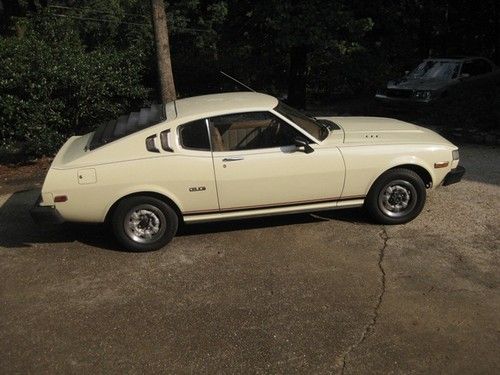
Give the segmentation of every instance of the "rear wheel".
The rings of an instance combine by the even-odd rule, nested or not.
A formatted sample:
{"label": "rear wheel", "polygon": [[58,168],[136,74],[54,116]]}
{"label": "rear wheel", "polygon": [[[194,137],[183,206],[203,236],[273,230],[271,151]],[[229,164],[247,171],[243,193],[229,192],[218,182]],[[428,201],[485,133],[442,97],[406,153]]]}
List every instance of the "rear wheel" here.
{"label": "rear wheel", "polygon": [[365,206],[372,217],[378,222],[384,224],[401,224],[409,222],[419,215],[424,206],[426,198],[426,189],[424,183],[418,174],[413,171],[407,169],[397,168],[388,171],[377,179],[370,190],[365,201]]}
{"label": "rear wheel", "polygon": [[114,212],[112,218],[112,224],[114,233],[119,243],[128,250],[142,252],[156,250],[161,248],[170,242],[176,233],[178,226],[178,218],[174,210],[166,203],[156,198],[145,196],[137,196],[126,199],[119,203]]}

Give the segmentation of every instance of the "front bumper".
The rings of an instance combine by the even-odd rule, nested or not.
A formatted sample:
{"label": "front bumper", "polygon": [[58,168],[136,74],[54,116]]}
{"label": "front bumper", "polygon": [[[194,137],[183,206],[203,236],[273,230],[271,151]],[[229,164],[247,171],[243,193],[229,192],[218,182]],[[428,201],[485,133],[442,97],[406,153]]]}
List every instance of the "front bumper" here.
{"label": "front bumper", "polygon": [[389,96],[382,94],[376,94],[375,97],[378,100],[385,103],[402,104],[413,104],[417,105],[422,104],[428,104],[434,102],[435,99],[419,99],[411,97],[405,98],[395,97]]}
{"label": "front bumper", "polygon": [[450,185],[461,181],[462,178],[465,173],[465,168],[461,166],[457,166],[456,168],[451,170],[445,177],[442,184],[444,186]]}
{"label": "front bumper", "polygon": [[54,206],[40,206],[41,198],[40,196],[30,211],[30,214],[34,222],[38,224],[60,224],[65,221],[63,218]]}

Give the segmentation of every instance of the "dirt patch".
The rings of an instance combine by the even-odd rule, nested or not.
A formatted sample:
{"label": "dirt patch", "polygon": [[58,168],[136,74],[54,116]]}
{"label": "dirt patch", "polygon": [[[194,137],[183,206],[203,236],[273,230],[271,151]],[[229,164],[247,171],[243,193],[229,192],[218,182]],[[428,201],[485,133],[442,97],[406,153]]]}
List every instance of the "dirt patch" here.
{"label": "dirt patch", "polygon": [[4,165],[0,164],[0,194],[7,194],[17,191],[35,188],[41,186],[52,161],[52,158],[44,157],[31,162],[28,162],[16,164],[6,164]]}

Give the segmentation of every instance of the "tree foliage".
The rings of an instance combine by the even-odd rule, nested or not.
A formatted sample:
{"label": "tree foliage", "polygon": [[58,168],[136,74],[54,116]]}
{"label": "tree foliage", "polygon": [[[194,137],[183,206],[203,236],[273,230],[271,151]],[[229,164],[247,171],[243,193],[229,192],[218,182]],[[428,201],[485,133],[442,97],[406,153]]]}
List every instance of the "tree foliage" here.
{"label": "tree foliage", "polygon": [[92,128],[105,119],[115,116],[147,99],[151,90],[142,83],[143,65],[140,54],[136,54],[133,49],[109,50],[100,45],[89,51],[81,40],[71,21],[47,19],[43,17],[35,17],[24,25],[26,29],[22,38],[10,37],[0,39],[0,58],[2,65],[0,72],[0,123],[1,146],[5,149],[22,148],[24,152],[38,154],[53,152],[68,135],[80,134]]}
{"label": "tree foliage", "polygon": [[[456,54],[477,55],[500,59],[500,31],[497,2],[493,0],[476,1],[468,0],[400,0],[396,1],[368,0],[305,1],[289,0],[170,0],[167,4],[173,69],[179,97],[215,92],[222,89],[234,89],[233,85],[223,80],[217,71],[224,70],[258,90],[289,99],[302,106],[307,100],[327,103],[342,98],[373,94],[377,86],[411,68],[420,60],[429,56]],[[89,131],[99,123],[158,99],[158,86],[149,0],[68,0],[50,1],[12,0],[5,3],[0,19],[0,149],[19,149],[36,155],[54,152],[68,136]]]}

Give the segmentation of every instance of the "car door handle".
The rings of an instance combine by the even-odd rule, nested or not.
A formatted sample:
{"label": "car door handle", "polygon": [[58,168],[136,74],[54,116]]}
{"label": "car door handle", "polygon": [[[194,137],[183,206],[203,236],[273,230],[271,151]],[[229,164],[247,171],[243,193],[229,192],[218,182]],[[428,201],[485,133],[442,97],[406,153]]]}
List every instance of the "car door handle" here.
{"label": "car door handle", "polygon": [[229,158],[224,158],[223,157],[222,162],[227,162],[240,161],[245,159],[242,157],[227,157]]}

